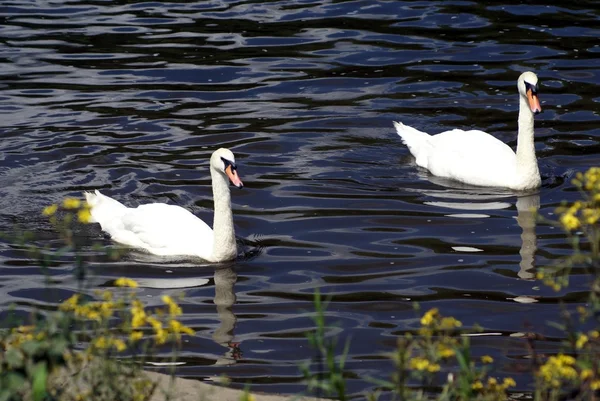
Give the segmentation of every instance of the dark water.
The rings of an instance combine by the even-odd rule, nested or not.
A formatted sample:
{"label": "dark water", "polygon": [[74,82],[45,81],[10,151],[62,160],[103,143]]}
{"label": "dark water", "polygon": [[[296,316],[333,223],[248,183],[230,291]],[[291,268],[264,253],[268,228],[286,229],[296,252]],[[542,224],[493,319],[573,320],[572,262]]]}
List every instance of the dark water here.
{"label": "dark water", "polygon": [[[139,295],[151,306],[160,303],[160,294],[179,294],[185,286],[184,321],[199,333],[185,345],[178,375],[208,380],[224,373],[240,388],[250,380],[259,391],[292,393],[303,389],[297,364],[312,357],[303,333],[311,327],[312,293],[317,288],[332,297],[327,316],[340,343],[352,339],[347,366],[351,393],[375,388],[364,377],[386,378],[391,365],[380,357],[394,348],[398,335],[419,325],[411,303],[415,301],[461,319],[466,327],[479,323],[487,334],[473,339],[475,355],[492,354],[498,374],[517,378],[517,391],[529,390],[527,347],[518,334],[529,330],[547,337],[538,348],[549,353],[557,349],[562,335],[545,324],[556,319],[562,297],[573,307],[583,301],[587,277],[575,275],[570,288],[556,294],[533,279],[536,268],[569,252],[560,231],[535,223],[528,209],[539,204],[542,216],[550,216],[560,201],[578,199],[569,177],[598,163],[600,148],[600,11],[596,1],[552,2],[506,5],[502,2],[435,1],[258,1],[141,2],[99,1],[4,1],[0,6],[0,229],[11,232],[21,228],[35,232],[39,245],[58,248],[60,238],[40,212],[45,205],[97,188],[127,204],[160,201],[183,205],[211,223],[212,209],[208,157],[218,147],[230,147],[235,153],[246,188],[232,191],[236,230],[248,253],[220,269],[191,262],[169,263],[132,251],[113,263],[91,248],[95,242],[111,246],[95,225],[76,229],[93,270],[90,292],[125,274],[144,283]],[[540,78],[543,113],[536,118],[536,145],[544,187],[527,196],[480,188],[463,188],[420,172],[392,128],[395,119],[432,133],[456,127],[485,129],[514,147],[517,110],[516,78],[523,70],[534,70]],[[77,289],[67,259],[49,269],[56,289],[45,291],[45,280],[36,263],[18,247],[4,241],[0,249],[0,299],[3,309],[15,302],[22,309],[56,304]]]}

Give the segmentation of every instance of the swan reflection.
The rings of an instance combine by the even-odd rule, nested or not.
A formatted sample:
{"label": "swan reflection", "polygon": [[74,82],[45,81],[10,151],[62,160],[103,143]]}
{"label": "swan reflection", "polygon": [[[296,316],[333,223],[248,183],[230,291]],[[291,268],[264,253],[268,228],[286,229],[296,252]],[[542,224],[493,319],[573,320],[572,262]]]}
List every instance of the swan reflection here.
{"label": "swan reflection", "polygon": [[237,360],[241,359],[242,355],[239,342],[235,342],[234,331],[237,321],[236,317],[232,310],[232,307],[236,301],[236,296],[234,290],[234,286],[237,279],[237,274],[231,267],[216,269],[214,274],[215,290],[214,302],[220,322],[219,327],[213,332],[212,337],[216,343],[228,348],[228,350],[223,357],[217,359],[215,365],[228,365],[235,364]]}
{"label": "swan reflection", "polygon": [[[517,213],[516,220],[521,230],[521,246],[519,252],[521,259],[519,264],[520,268],[517,274],[519,278],[526,280],[535,280],[535,254],[537,250],[536,223],[536,214],[540,204],[540,198],[539,193],[517,193],[501,188],[478,188],[443,178],[428,175],[426,179],[433,183],[445,187],[442,189],[418,190],[424,195],[435,198],[444,198],[444,201],[427,201],[423,204],[453,209],[461,212],[447,215],[448,216],[460,218],[480,218],[491,217],[481,211],[506,209],[512,206],[512,199],[517,195],[516,204]],[[458,246],[454,250],[466,252],[478,252],[483,250],[478,248]]]}
{"label": "swan reflection", "polygon": [[[240,348],[240,343],[235,341],[234,331],[237,321],[236,315],[231,310],[237,299],[234,290],[234,286],[237,280],[237,273],[230,267],[221,267],[214,270],[214,277],[215,292],[213,300],[216,310],[219,324],[212,334],[212,340],[216,343],[227,348],[225,354],[216,360],[215,365],[228,365],[235,364],[242,356],[242,352]],[[187,277],[159,278],[136,278],[139,287],[144,289],[145,295],[151,296],[155,302],[159,302],[160,296],[166,292],[160,290],[169,290],[201,287],[210,284],[209,278]]]}

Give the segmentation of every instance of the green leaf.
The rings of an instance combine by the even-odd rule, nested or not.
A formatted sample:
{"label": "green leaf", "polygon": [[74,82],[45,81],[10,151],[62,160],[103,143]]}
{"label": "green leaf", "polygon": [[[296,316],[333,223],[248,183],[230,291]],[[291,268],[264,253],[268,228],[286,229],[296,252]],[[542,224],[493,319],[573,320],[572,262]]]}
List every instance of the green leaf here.
{"label": "green leaf", "polygon": [[14,348],[10,347],[5,353],[5,361],[10,369],[14,370],[15,369],[22,368],[24,365],[24,358],[22,354],[19,349]]}
{"label": "green leaf", "polygon": [[33,399],[35,401],[42,401],[46,397],[47,393],[46,389],[47,383],[48,372],[47,371],[47,365],[45,361],[36,364],[33,369],[33,381],[32,385]]}
{"label": "green leaf", "polygon": [[5,384],[9,392],[15,393],[24,389],[26,383],[26,379],[24,375],[20,373],[14,372],[9,372],[5,378]]}

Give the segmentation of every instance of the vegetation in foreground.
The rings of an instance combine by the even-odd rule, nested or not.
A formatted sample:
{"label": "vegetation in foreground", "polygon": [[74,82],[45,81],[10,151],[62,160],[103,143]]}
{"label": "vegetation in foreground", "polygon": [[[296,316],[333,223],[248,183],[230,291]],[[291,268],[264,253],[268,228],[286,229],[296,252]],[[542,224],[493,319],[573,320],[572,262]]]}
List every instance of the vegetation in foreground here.
{"label": "vegetation in foreground", "polygon": [[[0,332],[0,401],[33,400],[122,400],[145,401],[158,391],[167,391],[148,378],[142,368],[143,358],[150,356],[160,347],[171,344],[175,361],[183,335],[194,335],[194,331],[180,322],[181,308],[171,297],[163,296],[164,307],[150,310],[135,295],[136,282],[125,277],[115,281],[115,288],[96,293],[94,300],[75,294],[50,313],[33,313],[27,322],[12,320]],[[538,355],[532,346],[531,373],[534,378],[532,398],[536,400],[589,400],[600,396],[600,276],[597,272],[600,259],[600,168],[592,168],[572,181],[581,194],[581,200],[571,204],[563,204],[557,210],[558,220],[551,222],[565,230],[574,252],[556,264],[539,270],[537,278],[557,291],[567,286],[572,272],[591,276],[587,306],[574,312],[563,308],[562,321],[556,323],[565,331],[563,351],[555,355]],[[457,319],[442,315],[438,309],[430,309],[420,316],[420,328],[399,338],[397,348],[389,354],[396,368],[388,380],[372,380],[379,390],[364,397],[375,401],[384,390],[398,400],[505,400],[517,383],[510,377],[497,378],[493,371],[493,360],[490,356],[472,357],[468,334]],[[310,392],[319,391],[328,397],[343,400],[349,399],[345,382],[345,366],[349,342],[341,356],[335,354],[336,344],[328,334],[322,297],[315,292],[315,330],[308,334],[308,341],[317,352],[317,369],[306,363],[301,368]],[[85,223],[89,220],[89,208],[77,199],[66,199],[62,205],[51,205],[43,211],[65,239],[66,249],[77,251],[71,226],[74,221]],[[77,257],[75,267],[77,277],[84,277],[82,259]],[[48,259],[41,250],[35,251],[42,268]],[[246,391],[241,396],[242,400],[260,400]]]}

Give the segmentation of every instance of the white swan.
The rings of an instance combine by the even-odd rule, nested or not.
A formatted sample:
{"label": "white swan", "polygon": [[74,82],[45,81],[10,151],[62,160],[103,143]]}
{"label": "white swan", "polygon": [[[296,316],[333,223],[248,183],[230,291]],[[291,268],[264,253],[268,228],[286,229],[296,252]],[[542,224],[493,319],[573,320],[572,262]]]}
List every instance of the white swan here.
{"label": "white swan", "polygon": [[398,122],[394,122],[396,130],[415,158],[417,165],[427,169],[434,175],[444,177],[479,186],[503,187],[515,190],[526,190],[540,187],[541,181],[534,147],[534,115],[542,112],[537,93],[538,89],[538,78],[532,71],[521,74],[517,82],[519,97],[518,137],[516,153],[507,145],[489,134],[478,130],[466,131],[455,129],[432,136]]}
{"label": "white swan", "polygon": [[108,233],[115,242],[142,249],[156,255],[169,256],[197,256],[209,262],[220,262],[233,259],[237,256],[237,251],[228,183],[228,178],[237,188],[242,188],[243,184],[238,175],[234,155],[229,149],[221,148],[213,153],[210,160],[210,168],[214,201],[214,231],[207,224],[187,210],[179,206],[157,203],[141,205],[135,208],[129,208],[96,190],[95,193],[86,192],[85,197],[91,209],[91,221],[100,223],[102,230]]}

